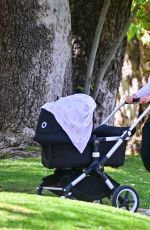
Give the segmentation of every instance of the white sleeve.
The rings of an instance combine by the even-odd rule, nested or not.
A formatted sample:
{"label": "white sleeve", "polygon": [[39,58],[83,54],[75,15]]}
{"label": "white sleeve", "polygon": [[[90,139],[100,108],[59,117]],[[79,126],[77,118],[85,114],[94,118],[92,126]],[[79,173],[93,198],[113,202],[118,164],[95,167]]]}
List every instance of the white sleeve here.
{"label": "white sleeve", "polygon": [[134,94],[138,97],[136,98],[140,98],[147,95],[150,95],[150,77],[149,75],[148,82],[148,83],[140,89],[135,93]]}

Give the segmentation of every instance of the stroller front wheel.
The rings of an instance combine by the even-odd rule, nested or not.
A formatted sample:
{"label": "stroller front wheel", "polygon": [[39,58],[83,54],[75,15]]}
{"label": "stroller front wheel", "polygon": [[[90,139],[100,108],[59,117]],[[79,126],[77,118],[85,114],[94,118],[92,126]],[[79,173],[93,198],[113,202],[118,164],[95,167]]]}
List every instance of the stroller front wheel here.
{"label": "stroller front wheel", "polygon": [[132,187],[128,186],[119,186],[114,192],[112,196],[112,205],[115,207],[125,209],[132,212],[136,212],[138,208],[139,204],[139,198],[137,193]]}
{"label": "stroller front wheel", "polygon": [[42,195],[43,187],[40,186],[36,188],[38,189],[35,191],[37,191],[37,195]]}

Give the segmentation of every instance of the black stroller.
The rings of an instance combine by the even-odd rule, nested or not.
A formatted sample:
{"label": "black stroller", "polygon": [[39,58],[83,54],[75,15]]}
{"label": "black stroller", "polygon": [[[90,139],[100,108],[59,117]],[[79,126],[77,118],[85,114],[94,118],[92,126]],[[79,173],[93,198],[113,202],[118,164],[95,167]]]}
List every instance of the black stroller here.
{"label": "black stroller", "polygon": [[44,189],[48,190],[59,196],[74,199],[91,202],[97,202],[102,203],[102,199],[107,197],[112,199],[112,205],[116,207],[125,209],[133,212],[137,211],[139,204],[139,200],[137,192],[131,187],[127,185],[121,185],[114,180],[104,172],[104,167],[108,166],[116,168],[124,165],[125,157],[125,153],[127,141],[132,134],[133,136],[136,126],[150,109],[150,104],[147,108],[135,122],[129,127],[115,127],[106,125],[107,121],[127,102],[123,102],[118,106],[114,110],[105,120],[101,125],[93,130],[91,137],[83,153],[82,154],[75,148],[70,139],[58,123],[53,115],[49,112],[43,109],[41,111],[34,139],[37,142],[41,145],[42,164],[49,169],[55,169],[53,174],[43,178],[42,182],[37,189],[37,194],[41,195]]}

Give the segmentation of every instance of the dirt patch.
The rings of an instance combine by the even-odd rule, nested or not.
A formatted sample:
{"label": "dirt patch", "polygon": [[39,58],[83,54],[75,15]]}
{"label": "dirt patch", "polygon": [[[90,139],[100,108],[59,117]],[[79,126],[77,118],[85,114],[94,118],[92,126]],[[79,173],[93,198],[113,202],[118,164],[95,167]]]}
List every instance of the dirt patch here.
{"label": "dirt patch", "polygon": [[139,208],[137,212],[138,213],[142,214],[143,215],[149,216],[150,217],[150,215],[147,214],[146,212],[148,209]]}
{"label": "dirt patch", "polygon": [[147,214],[145,214],[147,209],[139,208],[137,212],[138,213],[145,215]]}

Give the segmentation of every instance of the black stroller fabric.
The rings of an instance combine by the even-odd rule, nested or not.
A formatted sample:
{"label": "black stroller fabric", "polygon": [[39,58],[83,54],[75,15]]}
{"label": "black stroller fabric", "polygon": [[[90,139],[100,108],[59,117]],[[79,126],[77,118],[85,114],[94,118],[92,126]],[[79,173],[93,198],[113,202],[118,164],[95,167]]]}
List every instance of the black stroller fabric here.
{"label": "black stroller fabric", "polygon": [[[129,129],[129,127],[119,127],[109,126],[104,124],[98,127],[93,130],[93,134],[94,134],[99,137],[107,137],[120,136],[124,133],[123,132]],[[133,136],[134,134],[136,130],[137,129],[133,129],[132,134]]]}
{"label": "black stroller fabric", "polygon": [[38,122],[36,130],[36,133],[34,137],[34,140],[41,144],[47,144],[53,142],[57,143],[57,142],[61,143],[59,142],[71,143],[71,141],[67,134],[66,133],[57,122],[53,114],[49,112],[44,109],[41,109],[41,111]]}
{"label": "black stroller fabric", "polygon": [[142,140],[141,149],[140,154],[141,152],[141,158],[144,165],[146,169],[150,172],[150,116],[149,116],[146,122],[143,127],[142,132]]}
{"label": "black stroller fabric", "polygon": [[[54,116],[49,112],[43,109],[42,108],[37,126],[36,133],[34,139],[37,142],[41,144],[42,153],[41,151],[43,165],[48,168],[55,168],[78,167],[87,167],[92,161],[93,144],[93,140],[95,133],[91,135],[91,137],[82,155],[75,147],[68,136],[57,122]],[[123,166],[125,158],[126,140],[108,160],[104,166],[118,167]],[[99,152],[100,150],[100,161],[108,152],[114,145],[117,142],[113,141],[108,142],[104,141],[100,143]],[[97,137],[100,133],[96,135]]]}

